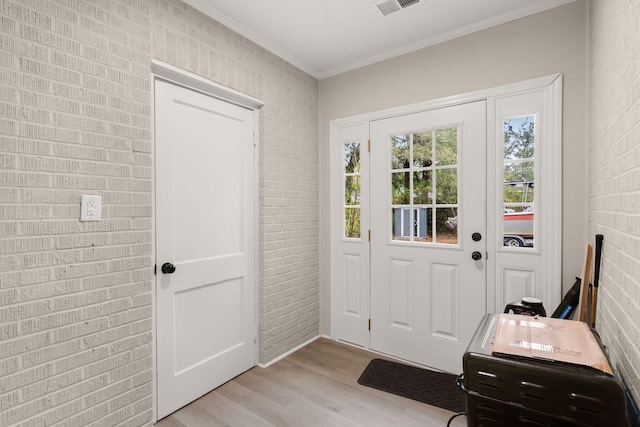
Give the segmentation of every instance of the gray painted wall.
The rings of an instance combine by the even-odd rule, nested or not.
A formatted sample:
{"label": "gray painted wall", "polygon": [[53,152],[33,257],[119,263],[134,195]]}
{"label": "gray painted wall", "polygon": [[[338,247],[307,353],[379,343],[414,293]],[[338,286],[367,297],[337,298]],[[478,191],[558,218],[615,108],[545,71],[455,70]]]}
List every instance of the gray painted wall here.
{"label": "gray painted wall", "polygon": [[586,160],[586,67],[587,49],[586,32],[587,12],[586,3],[580,0],[566,5],[356,70],[322,80],[320,84],[320,167],[323,174],[321,181],[321,332],[329,335],[329,174],[329,120],[503,85],[562,72],[564,77],[563,110],[564,119],[563,140],[563,285],[566,291],[573,283],[575,276],[580,275],[586,242],[586,193],[587,189]]}

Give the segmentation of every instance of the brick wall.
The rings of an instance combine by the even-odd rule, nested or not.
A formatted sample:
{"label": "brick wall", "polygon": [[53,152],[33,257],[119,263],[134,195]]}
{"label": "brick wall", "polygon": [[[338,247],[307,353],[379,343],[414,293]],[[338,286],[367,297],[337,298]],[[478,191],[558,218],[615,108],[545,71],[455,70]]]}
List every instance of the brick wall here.
{"label": "brick wall", "polygon": [[[264,363],[318,334],[318,87],[317,80],[177,0],[0,0],[0,426],[24,426],[149,425],[152,418],[152,291],[152,119],[150,61],[155,57],[265,101],[260,120],[260,361]],[[81,194],[101,194],[103,203],[102,222],[79,222]]]}
{"label": "brick wall", "polygon": [[262,141],[260,177],[260,200],[261,204],[260,227],[260,259],[261,263],[260,296],[260,318],[261,362],[269,361],[319,334],[319,211],[318,114],[317,81],[312,81],[290,67],[289,73],[269,73],[270,86],[265,92],[265,99],[277,99],[277,107],[263,110],[262,125]]}
{"label": "brick wall", "polygon": [[589,210],[591,241],[596,233],[604,234],[604,242],[597,317],[597,326],[616,366],[631,387],[636,400],[640,402],[640,156],[640,29],[640,2],[621,1],[592,1],[590,39],[592,50],[590,64],[591,91],[590,95]]}

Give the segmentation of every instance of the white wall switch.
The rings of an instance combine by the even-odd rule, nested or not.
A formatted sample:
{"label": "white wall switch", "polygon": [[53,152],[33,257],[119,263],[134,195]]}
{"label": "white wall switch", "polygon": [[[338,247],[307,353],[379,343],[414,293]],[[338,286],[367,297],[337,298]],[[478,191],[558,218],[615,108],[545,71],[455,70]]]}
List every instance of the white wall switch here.
{"label": "white wall switch", "polygon": [[81,204],[81,210],[80,221],[101,221],[101,196],[87,195],[82,195]]}

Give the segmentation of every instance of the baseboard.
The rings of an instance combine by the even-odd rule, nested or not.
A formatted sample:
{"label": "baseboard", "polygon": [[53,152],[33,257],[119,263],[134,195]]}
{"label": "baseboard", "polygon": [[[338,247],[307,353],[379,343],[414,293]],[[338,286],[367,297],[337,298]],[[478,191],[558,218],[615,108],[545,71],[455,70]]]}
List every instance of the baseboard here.
{"label": "baseboard", "polygon": [[363,350],[376,355],[382,356],[388,359],[396,361],[400,363],[413,366],[438,372],[445,372],[434,368],[407,360],[391,355],[373,350],[360,345],[341,340],[336,340],[336,341],[349,346]]}
{"label": "baseboard", "polygon": [[261,368],[266,368],[286,357],[300,349],[308,345],[314,341],[322,337],[321,335],[317,335],[304,343],[299,345],[298,346],[279,356],[264,364],[260,363],[257,366]]}

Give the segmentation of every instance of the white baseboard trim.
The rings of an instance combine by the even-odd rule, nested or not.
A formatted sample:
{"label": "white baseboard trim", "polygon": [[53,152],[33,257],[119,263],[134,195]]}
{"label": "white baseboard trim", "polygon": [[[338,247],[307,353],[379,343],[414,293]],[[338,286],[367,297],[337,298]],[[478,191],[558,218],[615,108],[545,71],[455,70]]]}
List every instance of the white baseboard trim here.
{"label": "white baseboard trim", "polygon": [[277,362],[298,350],[306,346],[316,340],[322,337],[321,335],[318,335],[303,343],[298,346],[279,356],[264,364],[260,363],[256,366],[263,368],[266,368]]}

